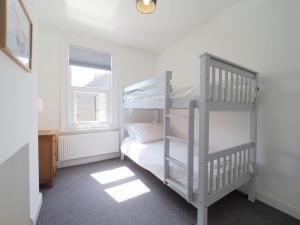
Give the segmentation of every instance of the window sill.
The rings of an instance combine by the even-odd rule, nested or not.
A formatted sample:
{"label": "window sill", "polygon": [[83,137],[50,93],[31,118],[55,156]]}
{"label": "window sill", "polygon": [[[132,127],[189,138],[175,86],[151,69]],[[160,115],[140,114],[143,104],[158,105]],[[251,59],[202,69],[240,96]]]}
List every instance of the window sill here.
{"label": "window sill", "polygon": [[62,130],[58,132],[58,135],[63,136],[70,135],[81,134],[96,133],[112,131],[118,131],[119,129],[119,127],[115,127],[111,126],[110,127],[96,128],[84,128],[78,129],[80,128],[74,129],[70,129]]}

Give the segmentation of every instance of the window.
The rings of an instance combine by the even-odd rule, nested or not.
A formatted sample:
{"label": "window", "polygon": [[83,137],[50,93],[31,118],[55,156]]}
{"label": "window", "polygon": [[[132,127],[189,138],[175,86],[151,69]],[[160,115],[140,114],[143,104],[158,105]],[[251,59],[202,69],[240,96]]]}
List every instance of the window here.
{"label": "window", "polygon": [[97,127],[111,124],[111,88],[112,84],[111,59],[111,55],[108,54],[98,53],[94,51],[73,47],[69,47],[69,66],[70,76],[69,83],[70,89],[69,97],[70,95],[69,120],[72,126],[79,127]]}

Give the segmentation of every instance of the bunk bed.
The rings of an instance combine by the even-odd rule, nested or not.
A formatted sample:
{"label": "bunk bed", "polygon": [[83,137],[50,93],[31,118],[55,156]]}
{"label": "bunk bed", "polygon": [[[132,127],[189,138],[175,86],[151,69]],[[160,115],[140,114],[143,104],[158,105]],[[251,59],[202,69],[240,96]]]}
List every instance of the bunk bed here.
{"label": "bunk bed", "polygon": [[[246,184],[248,185],[248,200],[255,201],[256,140],[257,114],[256,110],[257,94],[257,81],[258,73],[252,70],[210,54],[206,53],[200,56],[200,83],[182,91],[174,90],[171,84],[172,72],[168,71],[162,75],[143,81],[122,89],[122,118],[121,137],[123,142],[121,146],[121,159],[126,155],[138,164],[151,172],[184,198],[198,209],[197,225],[207,225],[207,210],[209,206],[234,190]],[[236,146],[216,151],[209,149],[209,123],[211,111],[241,111],[250,112],[250,132],[249,142]],[[159,140],[148,143],[140,144],[126,136],[126,131],[125,127],[126,121],[124,114],[127,109],[155,109],[163,111],[163,121],[164,125],[163,140]],[[170,113],[170,109],[188,109],[187,117],[188,129],[188,139],[182,139],[171,135],[170,128],[170,119],[183,116]],[[198,113],[199,119],[199,143],[196,145],[194,134],[195,112]]]}

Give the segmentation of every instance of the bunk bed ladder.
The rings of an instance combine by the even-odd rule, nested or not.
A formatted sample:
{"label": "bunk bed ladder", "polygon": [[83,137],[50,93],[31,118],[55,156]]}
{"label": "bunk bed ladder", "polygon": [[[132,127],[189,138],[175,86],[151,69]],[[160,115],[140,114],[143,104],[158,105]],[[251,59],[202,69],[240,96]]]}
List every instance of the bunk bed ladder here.
{"label": "bunk bed ladder", "polygon": [[[177,117],[177,115],[170,114],[169,102],[170,100],[166,98],[165,119],[164,117],[165,127],[165,152],[164,156],[165,174],[164,172],[165,178],[165,183],[170,186],[183,197],[189,202],[193,202],[194,198],[193,185],[193,179],[194,157],[194,110],[196,106],[196,100],[191,100],[189,104],[188,121],[188,139],[187,141],[183,139],[175,137],[170,135],[170,118]],[[179,161],[175,159],[170,156],[170,140],[173,140],[182,142],[187,143],[188,148],[187,149],[187,160],[186,164]],[[170,177],[170,163],[171,163],[186,170],[187,180],[187,185],[184,185]],[[182,117],[180,114],[178,117]]]}

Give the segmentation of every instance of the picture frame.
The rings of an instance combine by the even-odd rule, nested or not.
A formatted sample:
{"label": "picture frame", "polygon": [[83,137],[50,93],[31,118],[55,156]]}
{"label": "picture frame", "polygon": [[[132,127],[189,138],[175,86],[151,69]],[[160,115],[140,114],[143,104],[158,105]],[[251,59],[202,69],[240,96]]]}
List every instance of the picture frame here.
{"label": "picture frame", "polygon": [[0,49],[9,57],[16,63],[28,72],[31,72],[32,68],[32,42],[33,28],[32,21],[26,8],[22,0],[0,0]]}

